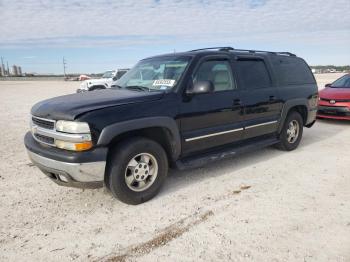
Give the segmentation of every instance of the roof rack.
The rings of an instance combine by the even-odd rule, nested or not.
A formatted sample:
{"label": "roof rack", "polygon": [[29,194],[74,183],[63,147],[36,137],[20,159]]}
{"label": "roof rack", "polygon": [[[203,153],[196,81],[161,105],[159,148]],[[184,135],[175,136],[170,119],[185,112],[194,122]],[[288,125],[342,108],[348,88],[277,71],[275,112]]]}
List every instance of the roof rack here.
{"label": "roof rack", "polygon": [[257,53],[265,53],[279,55],[292,56],[296,56],[295,54],[288,52],[277,52],[258,50],[240,49],[236,49],[232,47],[208,47],[210,48],[205,48],[192,50],[189,52],[196,51],[212,50],[225,51],[231,51],[240,52]]}
{"label": "roof rack", "polygon": [[225,51],[234,50],[234,48],[230,47],[208,47],[210,48],[205,48],[190,50],[189,52],[201,51],[208,50],[212,50]]}

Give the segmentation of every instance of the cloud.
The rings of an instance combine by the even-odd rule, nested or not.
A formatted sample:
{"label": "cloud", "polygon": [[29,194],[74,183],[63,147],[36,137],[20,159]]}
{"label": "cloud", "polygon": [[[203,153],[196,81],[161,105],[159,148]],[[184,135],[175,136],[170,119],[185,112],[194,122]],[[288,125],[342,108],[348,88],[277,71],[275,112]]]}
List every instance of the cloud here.
{"label": "cloud", "polygon": [[121,0],[117,1],[101,0],[82,1],[56,0],[2,0],[0,11],[0,48],[16,48],[38,46],[60,47],[111,46],[133,46],[157,43],[164,44],[175,43],[179,41],[191,42],[196,41],[208,42],[229,41],[235,44],[235,40],[280,41],[282,37],[295,41],[299,41],[312,42],[314,38],[321,42],[329,39],[329,35],[336,38],[332,41],[342,41],[350,44],[350,17],[346,12],[350,7],[350,0],[338,0],[330,1],[316,0],[312,1],[308,0],[283,1],[279,0],[219,0],[215,1],[205,0],[143,0]]}

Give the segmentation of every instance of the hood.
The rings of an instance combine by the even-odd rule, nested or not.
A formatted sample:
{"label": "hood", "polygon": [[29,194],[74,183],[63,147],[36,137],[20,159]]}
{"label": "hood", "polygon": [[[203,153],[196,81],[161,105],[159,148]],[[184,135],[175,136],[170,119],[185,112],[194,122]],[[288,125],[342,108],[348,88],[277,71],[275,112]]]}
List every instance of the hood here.
{"label": "hood", "polygon": [[341,99],[350,99],[350,88],[333,88],[329,87],[320,91],[319,94],[321,98],[330,99],[336,99],[334,100]]}
{"label": "hood", "polygon": [[31,114],[35,116],[45,118],[57,120],[74,120],[79,115],[91,111],[108,107],[117,106],[133,103],[139,103],[149,101],[157,100],[162,98],[164,94],[163,92],[144,92],[121,89],[123,90],[106,89],[104,90],[94,91],[75,94],[68,95],[57,97],[42,101],[34,105],[31,110]]}

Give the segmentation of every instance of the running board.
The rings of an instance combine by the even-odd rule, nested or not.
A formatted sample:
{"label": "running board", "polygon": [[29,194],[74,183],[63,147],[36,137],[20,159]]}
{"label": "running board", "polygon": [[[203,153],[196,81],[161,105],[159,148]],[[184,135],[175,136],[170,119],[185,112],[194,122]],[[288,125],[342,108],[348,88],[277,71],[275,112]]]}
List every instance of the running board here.
{"label": "running board", "polygon": [[262,148],[270,146],[279,142],[278,138],[269,138],[262,140],[249,142],[243,145],[233,146],[207,153],[205,153],[195,156],[190,157],[186,157],[182,159],[176,161],[176,167],[181,170],[196,168],[203,166],[211,162],[218,161],[216,160],[224,159],[248,152],[255,151]]}

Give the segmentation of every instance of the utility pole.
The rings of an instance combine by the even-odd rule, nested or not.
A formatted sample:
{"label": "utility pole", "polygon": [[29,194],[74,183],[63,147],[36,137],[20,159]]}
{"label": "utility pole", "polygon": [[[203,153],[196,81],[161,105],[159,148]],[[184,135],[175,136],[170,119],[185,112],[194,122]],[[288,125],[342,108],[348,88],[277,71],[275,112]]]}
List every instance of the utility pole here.
{"label": "utility pole", "polygon": [[66,64],[67,64],[64,56],[63,59],[63,66],[64,74],[64,78],[66,78]]}

